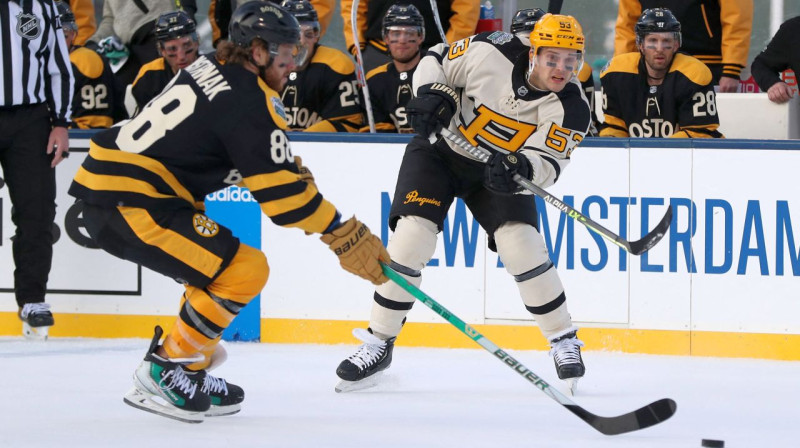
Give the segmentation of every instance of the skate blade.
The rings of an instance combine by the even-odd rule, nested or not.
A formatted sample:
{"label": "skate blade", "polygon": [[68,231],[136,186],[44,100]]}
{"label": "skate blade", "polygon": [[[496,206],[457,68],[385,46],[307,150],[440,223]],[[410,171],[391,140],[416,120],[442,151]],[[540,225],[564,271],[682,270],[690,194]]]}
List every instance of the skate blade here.
{"label": "skate blade", "polygon": [[187,412],[174,407],[159,403],[153,400],[153,396],[145,393],[134,387],[124,396],[123,401],[127,404],[138,409],[172,419],[187,423],[202,423],[204,420],[204,413],[200,412]]}
{"label": "skate blade", "polygon": [[350,392],[360,390],[368,389],[376,386],[379,384],[384,372],[380,371],[368,377],[358,381],[341,380],[335,387],[335,392],[340,393]]}
{"label": "skate blade", "polygon": [[35,327],[31,327],[27,322],[23,322],[23,335],[26,339],[30,340],[41,341],[47,341],[50,326]]}
{"label": "skate blade", "polygon": [[209,410],[205,412],[205,417],[216,417],[232,415],[237,413],[241,411],[241,404],[234,404],[236,405],[222,406],[218,406],[212,405]]}
{"label": "skate blade", "polygon": [[574,396],[577,391],[577,386],[579,378],[570,378],[565,380],[564,380],[568,388],[569,392],[571,396]]}

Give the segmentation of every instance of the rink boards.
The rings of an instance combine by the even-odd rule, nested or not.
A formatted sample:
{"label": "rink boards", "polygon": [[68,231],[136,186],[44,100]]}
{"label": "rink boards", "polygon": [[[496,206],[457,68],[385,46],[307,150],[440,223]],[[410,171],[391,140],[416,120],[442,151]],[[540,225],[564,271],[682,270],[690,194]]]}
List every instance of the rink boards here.
{"label": "rink boards", "polygon": [[[644,256],[631,256],[541,201],[537,207],[541,220],[540,230],[565,285],[569,309],[588,348],[631,352],[800,359],[800,212],[800,188],[794,177],[800,158],[797,142],[745,140],[667,140],[587,139],[572,155],[573,162],[549,191],[625,239],[636,240],[657,222],[671,203],[676,215],[665,239]],[[372,297],[372,286],[341,270],[334,255],[315,237],[273,225],[243,188],[233,187],[207,197],[209,216],[229,226],[249,244],[260,245],[270,261],[271,273],[267,287],[226,336],[235,339],[258,339],[267,342],[354,343],[349,330],[368,321]],[[61,235],[56,244],[48,296],[57,320],[52,336],[146,337],[155,323],[170,326],[183,288],[172,280],[92,248],[81,225],[80,212],[66,192],[72,176],[84,158],[90,132],[72,132],[73,155],[59,166],[58,224]],[[545,349],[544,341],[520,301],[515,283],[486,245],[486,236],[460,200],[451,209],[435,254],[424,274],[423,290],[500,345],[512,349]],[[293,135],[292,149],[311,169],[323,194],[346,216],[355,214],[386,242],[390,235],[386,221],[406,137],[357,135]],[[13,296],[12,226],[7,188],[0,191],[0,335],[20,334]],[[399,344],[472,348],[474,344],[420,304],[413,309]]]}

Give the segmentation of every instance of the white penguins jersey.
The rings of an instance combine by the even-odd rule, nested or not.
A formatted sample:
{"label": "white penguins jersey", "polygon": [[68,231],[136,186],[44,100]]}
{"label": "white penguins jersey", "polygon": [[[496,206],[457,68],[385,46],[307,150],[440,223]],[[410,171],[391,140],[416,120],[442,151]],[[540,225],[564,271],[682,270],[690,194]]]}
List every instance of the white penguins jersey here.
{"label": "white penguins jersey", "polygon": [[[449,126],[450,130],[461,135],[474,145],[494,151],[501,148],[510,151],[521,151],[530,160],[534,170],[533,182],[544,188],[554,184],[569,161],[572,151],[587,133],[590,123],[590,106],[575,76],[559,93],[532,88],[526,81],[530,48],[513,35],[500,31],[481,33],[448,45],[440,44],[432,47],[419,64],[413,78],[413,89],[416,94],[421,86],[435,82],[447,84],[459,94],[460,104]],[[475,159],[454,143],[446,141],[452,150],[467,158]]]}

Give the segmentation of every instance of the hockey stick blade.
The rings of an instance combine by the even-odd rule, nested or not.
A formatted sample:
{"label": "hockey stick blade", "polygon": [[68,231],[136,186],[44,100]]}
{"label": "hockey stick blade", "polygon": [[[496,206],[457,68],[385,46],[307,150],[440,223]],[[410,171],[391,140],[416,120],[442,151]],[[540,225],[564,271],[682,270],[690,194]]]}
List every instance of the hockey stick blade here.
{"label": "hockey stick blade", "polygon": [[382,270],[388,278],[442,317],[468,337],[492,354],[505,365],[509,367],[541,391],[598,431],[606,435],[617,435],[646,428],[667,420],[675,413],[677,406],[675,401],[671,399],[661,399],[635,411],[614,417],[604,417],[596,415],[586,410],[552,387],[545,381],[472,327],[456,316],[435,300],[410,283],[406,279],[386,265],[381,262]]}
{"label": "hockey stick blade", "polygon": [[629,246],[628,251],[632,254],[639,255],[647,251],[657,244],[664,236],[672,221],[673,213],[673,209],[671,205],[669,205],[665,214],[655,228],[641,239],[639,240],[627,243]]}
{"label": "hockey stick blade", "polygon": [[[589,229],[634,255],[639,255],[650,249],[662,239],[671,223],[673,211],[670,204],[667,211],[660,221],[656,228],[639,240],[633,242],[629,242],[551,194],[528,179],[515,173],[514,179],[519,185],[528,190],[569,217],[577,221]],[[488,162],[491,154],[488,150],[474,146],[463,138],[444,127],[440,132],[441,136],[454,143],[471,155],[484,163]]]}

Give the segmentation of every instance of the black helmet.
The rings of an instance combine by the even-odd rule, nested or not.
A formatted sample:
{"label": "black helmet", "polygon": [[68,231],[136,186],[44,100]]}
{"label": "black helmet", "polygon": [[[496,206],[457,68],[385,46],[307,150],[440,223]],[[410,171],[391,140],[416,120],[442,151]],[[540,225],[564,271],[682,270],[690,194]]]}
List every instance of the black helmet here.
{"label": "black helmet", "polygon": [[638,46],[642,43],[646,35],[652,33],[673,32],[678,40],[680,47],[681,39],[681,25],[670,10],[666,8],[651,8],[644,11],[638,20],[635,26],[636,42]]}
{"label": "black helmet", "polygon": [[162,14],[157,18],[154,31],[157,41],[163,42],[186,36],[191,36],[197,41],[196,26],[195,22],[185,11],[173,11]]}
{"label": "black helmet", "polygon": [[250,1],[239,6],[232,14],[229,26],[229,39],[238,46],[249,47],[253,39],[259,38],[267,43],[276,45],[285,43],[296,44],[300,43],[300,28],[297,19],[282,7],[272,3],[261,1]]}
{"label": "black helmet", "polygon": [[75,17],[68,4],[64,1],[56,1],[57,12],[57,16],[62,28],[71,30],[77,32],[78,28],[77,26]]}
{"label": "black helmet", "polygon": [[310,23],[317,31],[321,28],[318,19],[318,15],[311,3],[307,0],[283,0],[280,5],[292,14],[299,23]]}
{"label": "black helmet", "polygon": [[388,9],[384,17],[382,27],[382,36],[386,35],[389,27],[398,26],[407,26],[417,28],[424,41],[425,29],[424,19],[419,10],[414,5],[406,4],[395,4]]}
{"label": "black helmet", "polygon": [[537,21],[547,13],[542,8],[529,8],[527,9],[521,9],[516,12],[512,20],[510,31],[513,35],[522,32],[531,32],[533,29]]}

